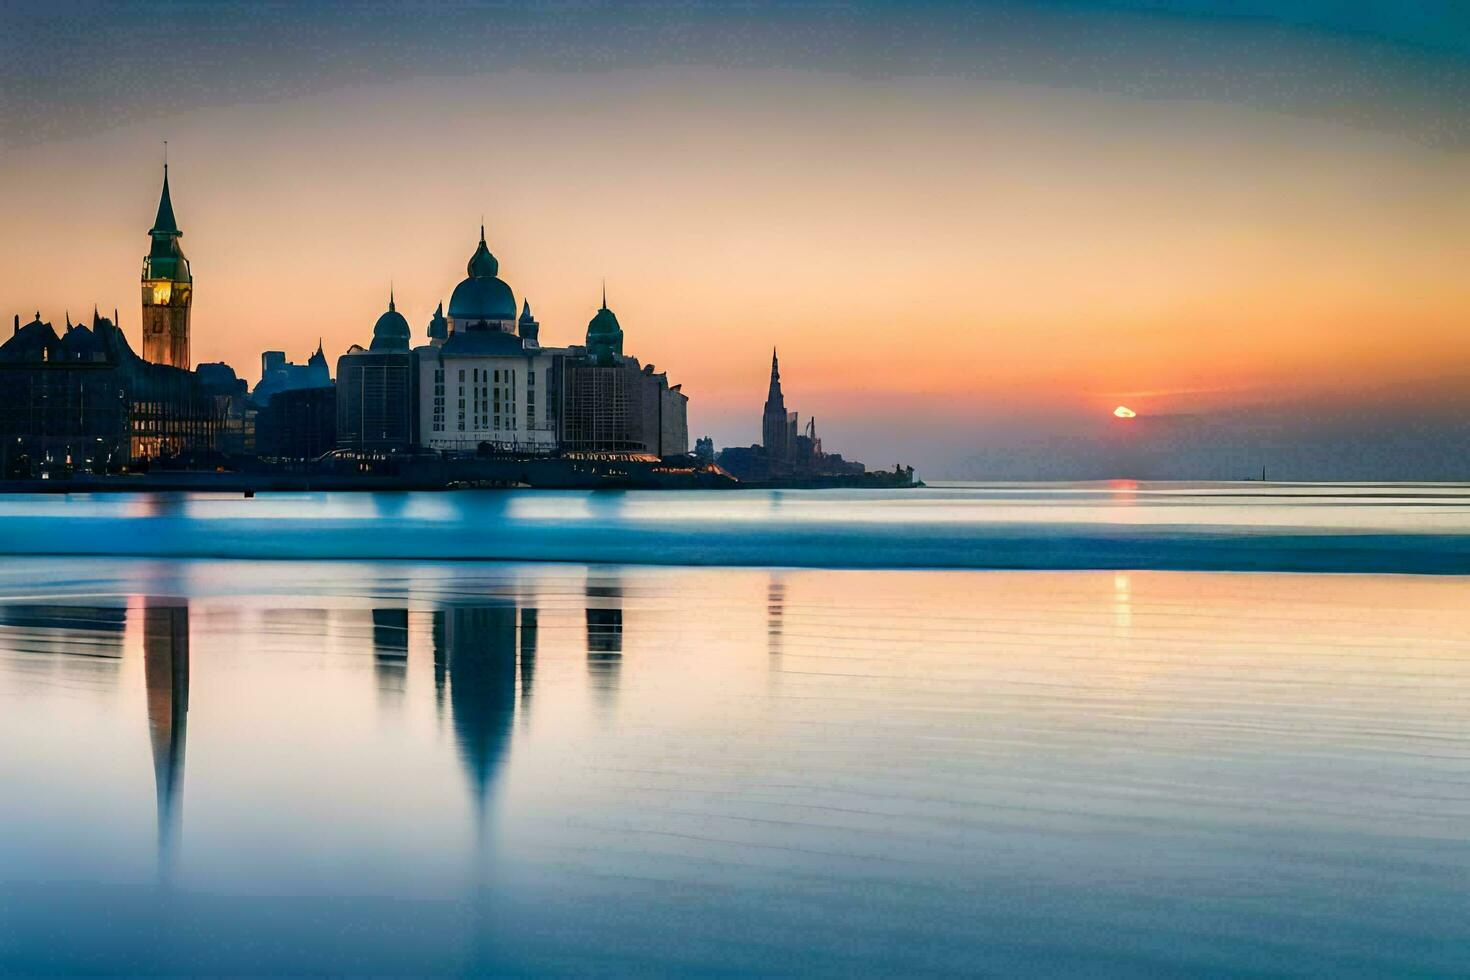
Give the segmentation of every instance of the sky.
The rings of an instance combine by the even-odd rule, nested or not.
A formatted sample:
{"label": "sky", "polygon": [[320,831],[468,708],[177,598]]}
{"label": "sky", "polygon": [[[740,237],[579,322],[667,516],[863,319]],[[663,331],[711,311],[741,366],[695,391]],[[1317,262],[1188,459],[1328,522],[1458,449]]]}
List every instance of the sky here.
{"label": "sky", "polygon": [[[729,446],[757,442],[772,347],[779,347],[788,408],[815,418],[826,447],[878,467],[911,462],[928,478],[1235,478],[1267,469],[1281,478],[1470,478],[1470,7],[1454,2],[1356,3],[1321,0],[1080,0],[1043,3],[387,3],[0,3],[0,311],[56,321],[114,308],[137,346],[140,273],[168,140],[172,196],[196,280],[191,339],[195,361],[225,360],[253,384],[263,349],[304,360],[320,337],[331,359],[369,337],[391,289],[420,342],[430,314],[463,276],[482,218],[504,279],[535,308],[546,344],[579,343],[605,282],[629,350],[690,394],[690,431]],[[1140,413],[1128,423],[1110,415],[1119,403]]]}

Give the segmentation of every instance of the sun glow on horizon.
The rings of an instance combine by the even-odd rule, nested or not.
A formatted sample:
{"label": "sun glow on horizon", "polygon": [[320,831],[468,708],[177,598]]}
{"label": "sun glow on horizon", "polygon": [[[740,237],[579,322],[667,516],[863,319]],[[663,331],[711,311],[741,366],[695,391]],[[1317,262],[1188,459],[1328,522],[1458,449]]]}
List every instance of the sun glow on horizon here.
{"label": "sun glow on horizon", "polygon": [[1121,419],[1131,419],[1136,417],[1137,413],[1131,409],[1125,406],[1119,405],[1113,411],[1114,416]]}

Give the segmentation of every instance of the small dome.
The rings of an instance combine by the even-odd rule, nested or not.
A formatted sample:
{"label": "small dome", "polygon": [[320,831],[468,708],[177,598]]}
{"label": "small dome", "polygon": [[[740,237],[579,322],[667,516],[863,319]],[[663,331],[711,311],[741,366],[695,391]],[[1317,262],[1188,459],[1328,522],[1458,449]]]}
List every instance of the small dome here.
{"label": "small dome", "polygon": [[497,276],[499,268],[498,261],[488,249],[484,236],[483,226],[482,225],[481,237],[476,250],[467,264],[467,273],[470,278],[491,278]]}
{"label": "small dome", "polygon": [[393,299],[390,293],[390,302],[388,310],[380,316],[375,325],[370,350],[407,349],[411,331],[406,319],[397,311]]}
{"label": "small dome", "polygon": [[480,242],[467,267],[469,277],[456,286],[451,296],[448,317],[463,323],[505,321],[515,321],[517,309],[510,286],[498,278],[498,262],[487,248],[482,225]]}
{"label": "small dome", "polygon": [[605,306],[598,310],[588,325],[588,339],[595,337],[611,337],[621,333],[621,328],[615,314]]}
{"label": "small dome", "polygon": [[622,355],[623,333],[615,314],[606,306],[605,297],[603,304],[589,323],[586,338],[587,353],[594,363],[604,365],[616,364]]}

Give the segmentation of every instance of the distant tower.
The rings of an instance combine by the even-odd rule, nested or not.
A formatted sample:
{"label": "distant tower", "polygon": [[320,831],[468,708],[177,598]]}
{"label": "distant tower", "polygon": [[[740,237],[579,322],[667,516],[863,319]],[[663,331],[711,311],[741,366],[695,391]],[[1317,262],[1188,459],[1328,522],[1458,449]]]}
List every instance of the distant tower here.
{"label": "distant tower", "polygon": [[527,346],[539,346],[539,323],[534,317],[529,306],[529,301],[523,298],[523,308],[518,321],[518,333]]}
{"label": "distant tower", "polygon": [[183,233],[178,229],[170,198],[167,164],[165,162],[162,194],[154,226],[150,229],[151,245],[142,268],[142,351],[145,361],[187,369],[191,367],[189,340],[189,324],[192,293],[192,279],[188,262],[178,242]]}
{"label": "distant tower", "polygon": [[793,440],[780,382],[779,369],[776,352],[773,347],[773,352],[768,396],[764,407],[762,425],[762,443],[770,459],[786,460],[791,456]]}
{"label": "distant tower", "polygon": [[444,315],[442,301],[437,307],[430,321],[427,331],[430,345],[441,348],[447,339],[448,333],[448,322]]}

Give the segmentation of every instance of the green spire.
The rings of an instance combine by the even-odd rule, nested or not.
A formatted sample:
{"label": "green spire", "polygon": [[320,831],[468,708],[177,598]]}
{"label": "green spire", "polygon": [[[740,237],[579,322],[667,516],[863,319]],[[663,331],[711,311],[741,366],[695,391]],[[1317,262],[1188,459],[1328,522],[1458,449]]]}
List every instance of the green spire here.
{"label": "green spire", "polygon": [[164,169],[164,178],[160,202],[154,224],[149,233],[155,235],[181,236],[182,232],[178,228],[171,201],[168,179],[168,166],[165,162]]}

